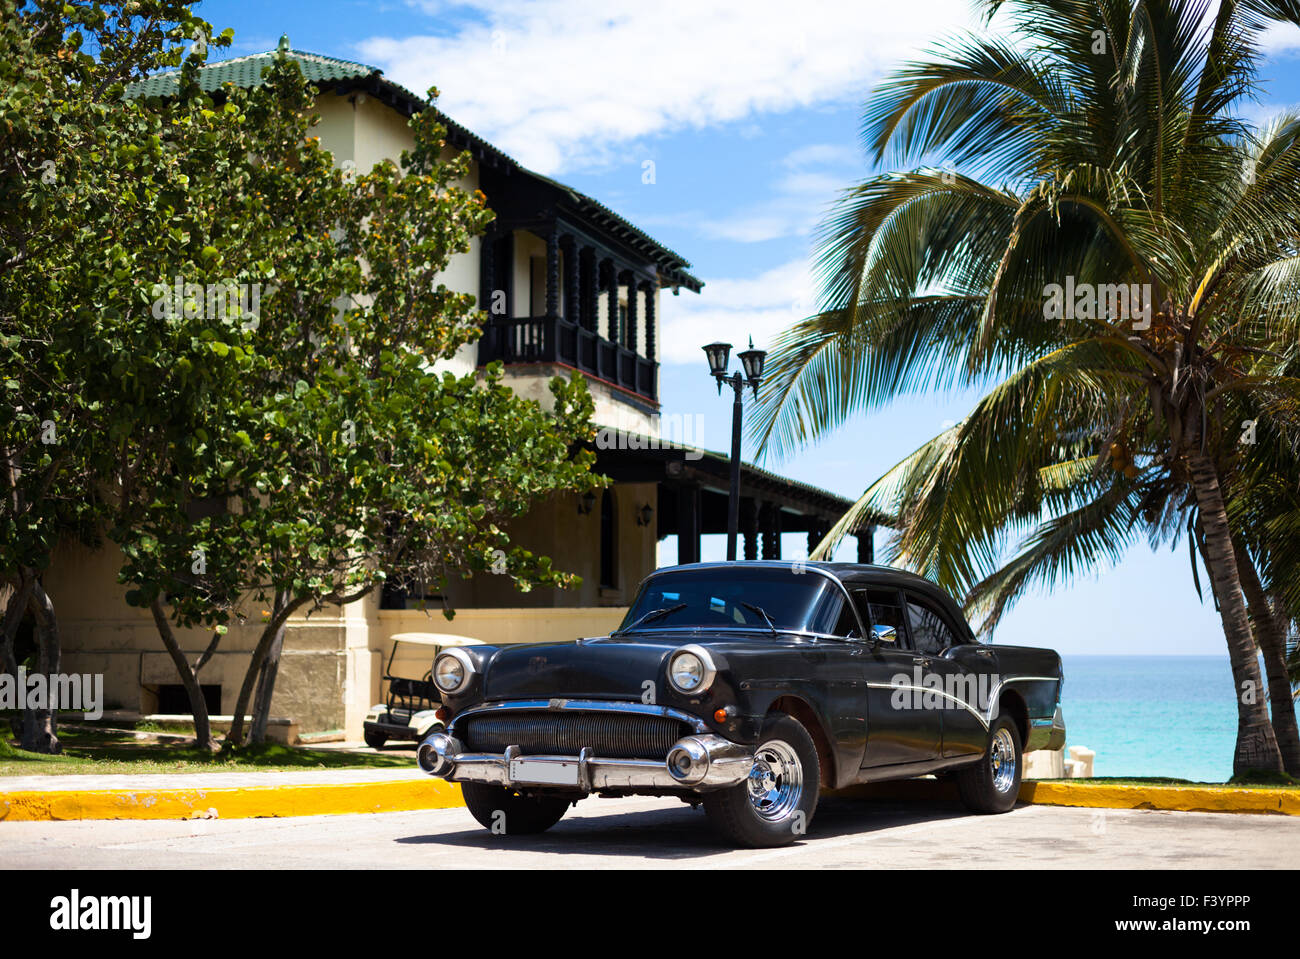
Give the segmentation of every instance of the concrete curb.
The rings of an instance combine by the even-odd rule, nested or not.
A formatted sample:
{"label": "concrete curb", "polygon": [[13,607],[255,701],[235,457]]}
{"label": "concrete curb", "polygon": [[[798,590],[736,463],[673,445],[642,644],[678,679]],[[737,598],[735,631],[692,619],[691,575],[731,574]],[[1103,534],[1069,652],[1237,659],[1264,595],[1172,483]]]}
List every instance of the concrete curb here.
{"label": "concrete curb", "polygon": [[0,821],[60,821],[64,820],[237,818],[277,817],[390,812],[463,806],[459,785],[426,777],[408,781],[360,782],[333,784],[294,784],[203,789],[150,788],[0,792]]}
{"label": "concrete curb", "polygon": [[[0,792],[0,821],[40,821],[137,819],[246,818],[352,814],[463,807],[460,786],[428,777],[408,780],[327,784],[295,784],[183,789],[165,788],[31,790]],[[1097,808],[1300,815],[1300,791],[1217,787],[1177,787],[1083,784],[1058,781],[1036,781],[1023,783],[1018,797],[1024,803]],[[908,800],[957,800],[955,784],[926,779],[851,787],[826,793],[850,798]]]}
{"label": "concrete curb", "polygon": [[[1188,787],[1132,785],[1109,785],[1060,781],[1030,781],[1022,783],[1018,799],[1022,803],[1093,808],[1139,809],[1177,811],[1300,815],[1300,790],[1272,789],[1253,789],[1242,787]],[[954,783],[929,780],[909,780],[852,787],[829,793],[833,795],[869,799],[930,800],[960,799]]]}
{"label": "concrete curb", "polygon": [[1278,789],[1256,789],[1232,787],[1188,787],[1090,784],[1049,781],[1022,783],[1019,799],[1029,803],[1080,807],[1146,809],[1181,811],[1300,815],[1300,790]]}

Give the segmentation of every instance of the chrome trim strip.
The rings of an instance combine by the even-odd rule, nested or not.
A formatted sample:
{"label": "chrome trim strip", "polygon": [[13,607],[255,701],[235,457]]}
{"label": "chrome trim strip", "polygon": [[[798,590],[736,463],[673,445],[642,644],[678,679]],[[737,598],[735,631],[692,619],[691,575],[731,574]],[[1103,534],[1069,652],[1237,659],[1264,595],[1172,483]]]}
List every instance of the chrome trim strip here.
{"label": "chrome trim strip", "polygon": [[697,733],[708,732],[708,726],[701,718],[673,708],[626,701],[610,700],[553,699],[511,700],[486,704],[463,711],[453,718],[450,728],[455,728],[464,718],[489,713],[513,711],[565,711],[629,713],[670,718],[686,723]]}
{"label": "chrome trim strip", "polygon": [[[988,708],[982,713],[969,703],[940,689],[929,687],[919,687],[911,684],[901,685],[890,683],[866,683],[867,688],[882,689],[910,690],[936,694],[959,705],[974,715],[987,730],[990,726],[998,698],[998,694],[1005,685],[1022,681],[1036,681],[1059,682],[1059,677],[1019,676],[1000,680],[996,686],[990,691]],[[1036,720],[1031,720],[1031,726],[1041,724]]]}
{"label": "chrome trim strip", "polygon": [[[695,744],[703,750],[704,758],[687,783],[674,776],[667,763],[656,760],[595,758],[589,746],[578,755],[529,755],[527,759],[578,764],[577,789],[584,793],[610,789],[644,789],[686,791],[701,791],[732,786],[744,782],[753,768],[753,754],[748,748],[715,735],[682,739],[674,750],[685,743]],[[512,781],[510,773],[511,760],[522,757],[517,746],[510,746],[501,754],[479,753],[460,753],[446,757],[445,763],[422,763],[421,767],[426,773],[455,782],[474,782],[512,786],[534,786],[547,789],[547,784]]]}
{"label": "chrome trim strip", "polygon": [[957,704],[969,712],[987,729],[989,726],[989,722],[982,713],[960,698],[947,693],[941,689],[917,686],[911,684],[901,685],[890,683],[875,683],[869,682],[865,684],[868,688],[898,690],[907,690],[938,695]]}

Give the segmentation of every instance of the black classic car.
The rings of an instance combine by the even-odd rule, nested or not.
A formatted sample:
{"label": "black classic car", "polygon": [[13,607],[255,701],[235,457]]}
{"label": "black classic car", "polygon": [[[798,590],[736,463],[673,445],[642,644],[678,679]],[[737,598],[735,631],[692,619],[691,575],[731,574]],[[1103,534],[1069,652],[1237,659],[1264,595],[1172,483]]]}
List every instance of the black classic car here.
{"label": "black classic car", "polygon": [[542,832],[560,819],[570,804],[588,795],[670,795],[703,806],[713,822],[730,840],[745,846],[776,846],[793,841],[811,825],[821,789],[933,774],[953,776],[966,806],[980,813],[1005,812],[1017,801],[1024,750],[1063,748],[1065,732],[1059,705],[1063,674],[1059,655],[1048,649],[984,645],[976,640],[956,603],[924,578],[884,566],[762,561],[694,564],[661,569],[645,579],[621,627],[610,635],[571,643],[450,648],[434,659],[432,675],[453,718],[418,747],[418,763],[426,773],[460,783],[468,809],[480,823],[498,833]]}

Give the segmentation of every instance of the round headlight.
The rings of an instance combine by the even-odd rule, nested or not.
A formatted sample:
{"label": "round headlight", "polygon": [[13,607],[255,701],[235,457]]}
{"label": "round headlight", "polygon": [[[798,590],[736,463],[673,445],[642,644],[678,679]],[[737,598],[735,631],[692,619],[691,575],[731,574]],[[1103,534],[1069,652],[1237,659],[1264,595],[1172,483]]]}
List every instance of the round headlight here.
{"label": "round headlight", "polygon": [[456,693],[467,684],[472,671],[472,662],[459,650],[449,650],[438,657],[435,661],[433,671],[433,680],[438,689],[445,693]]}
{"label": "round headlight", "polygon": [[686,694],[696,694],[705,691],[712,683],[715,673],[715,669],[712,659],[704,649],[692,645],[679,650],[670,659],[667,670],[669,683],[679,692]]}

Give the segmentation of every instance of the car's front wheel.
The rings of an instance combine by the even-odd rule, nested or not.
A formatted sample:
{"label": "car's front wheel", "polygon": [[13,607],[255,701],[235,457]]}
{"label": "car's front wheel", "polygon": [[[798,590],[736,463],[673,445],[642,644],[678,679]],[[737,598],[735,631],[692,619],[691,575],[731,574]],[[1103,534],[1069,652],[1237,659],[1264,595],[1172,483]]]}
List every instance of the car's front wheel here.
{"label": "car's front wheel", "polygon": [[1017,726],[1011,716],[1001,716],[990,728],[988,748],[982,760],[975,765],[958,770],[955,775],[962,801],[971,811],[979,813],[1002,813],[1013,809],[1017,799],[1023,770],[1022,746]]}
{"label": "car's front wheel", "polygon": [[559,798],[526,796],[508,787],[479,783],[462,783],[462,793],[467,807],[477,821],[495,834],[519,835],[540,833],[548,829],[561,819],[571,804],[570,800]]}
{"label": "car's front wheel", "polygon": [[706,794],[703,799],[704,808],[715,827],[736,844],[749,847],[774,847],[788,844],[805,834],[812,820],[819,797],[820,773],[815,745],[807,730],[795,719],[785,714],[769,717],[764,727],[751,772],[747,780],[733,787]]}
{"label": "car's front wheel", "polygon": [[376,749],[382,748],[387,743],[387,737],[384,733],[372,731],[365,731],[363,735],[365,743],[370,747]]}

